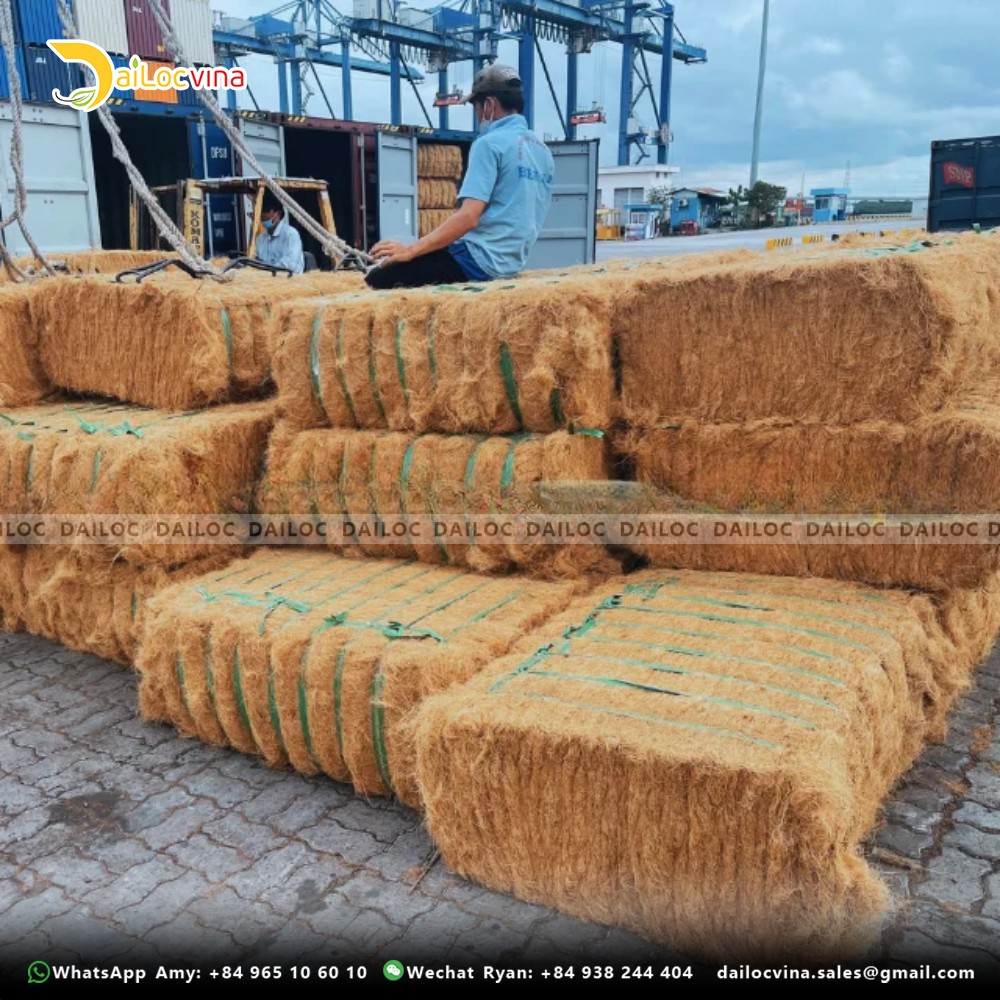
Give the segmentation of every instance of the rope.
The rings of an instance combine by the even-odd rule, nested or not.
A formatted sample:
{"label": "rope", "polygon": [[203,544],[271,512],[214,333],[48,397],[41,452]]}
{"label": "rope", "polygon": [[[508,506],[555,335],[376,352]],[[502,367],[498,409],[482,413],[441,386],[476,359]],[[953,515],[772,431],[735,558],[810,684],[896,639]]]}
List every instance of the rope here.
{"label": "rope", "polygon": [[[211,91],[200,89],[196,91],[200,100],[210,111],[246,164],[261,177],[264,183],[287,212],[311,235],[320,243],[326,253],[341,260],[353,257],[367,264],[375,263],[369,254],[352,247],[343,240],[327,231],[307,213],[296,202],[263,168],[245,142],[239,130],[217,102]],[[171,22],[159,0],[150,0],[150,7],[164,35],[167,49],[180,65],[191,66]],[[62,8],[66,0],[58,0]]]}
{"label": "rope", "polygon": [[[106,107],[101,107],[96,112],[111,141],[113,155],[124,167],[133,187],[154,220],[160,233],[174,249],[182,261],[195,270],[208,273],[219,281],[231,280],[212,264],[201,257],[196,249],[185,237],[148,187],[141,173],[132,161],[113,116]],[[59,16],[64,28],[64,34],[71,39],[79,38],[74,17],[64,0],[57,0]],[[8,0],[0,0],[2,4]]]}
{"label": "rope", "polygon": [[[16,202],[14,211],[8,219],[0,221],[0,233],[16,221],[25,241],[35,257],[50,275],[56,274],[54,268],[43,255],[30,233],[24,220],[24,215],[27,209],[27,190],[25,181],[23,148],[21,80],[16,61],[14,25],[10,0],[0,0],[0,37],[6,58],[12,113],[12,134],[10,160],[15,178]],[[0,260],[14,281],[21,282],[29,280],[29,276],[14,261],[8,252],[4,241],[0,239]]]}

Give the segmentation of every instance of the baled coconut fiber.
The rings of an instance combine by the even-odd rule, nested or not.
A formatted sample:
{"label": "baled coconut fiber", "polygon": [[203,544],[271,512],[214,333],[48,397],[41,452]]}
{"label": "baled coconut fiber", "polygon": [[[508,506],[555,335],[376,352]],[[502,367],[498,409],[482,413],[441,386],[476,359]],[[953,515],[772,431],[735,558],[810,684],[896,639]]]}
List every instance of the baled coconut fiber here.
{"label": "baled coconut fiber", "polygon": [[274,370],[284,417],[301,429],[328,426],[420,432],[545,433],[574,426],[605,430],[610,422],[614,388],[608,299],[584,282],[569,297],[558,280],[527,280],[341,296],[331,299],[289,303],[276,309],[277,345]]}
{"label": "baled coconut fiber", "polygon": [[[49,262],[59,275],[65,272],[74,275],[92,275],[96,274],[115,275],[125,270],[146,266],[177,255],[170,251],[90,250],[70,253],[57,253],[49,255]],[[16,263],[20,269],[36,276],[48,278],[48,274],[33,256],[16,258]],[[6,269],[0,269],[0,283],[10,282],[10,277]]]}
{"label": "baled coconut fiber", "polygon": [[449,208],[445,209],[421,209],[419,212],[419,235],[421,238],[429,234],[455,214],[454,208]]}
{"label": "baled coconut fiber", "polygon": [[19,406],[38,401],[51,391],[51,386],[40,366],[30,318],[29,304],[35,288],[30,284],[0,284],[0,406]]}
{"label": "baled coconut fiber", "polygon": [[442,209],[455,210],[458,193],[458,186],[454,181],[438,179],[419,179],[418,184],[418,204],[421,211],[427,210]]}
{"label": "baled coconut fiber", "polygon": [[[114,515],[145,517],[222,516],[249,513],[264,458],[275,406],[269,402],[223,406],[196,412],[150,410],[107,402],[62,399],[58,402],[0,411],[0,512],[7,515]],[[117,554],[139,564],[154,559],[176,564],[205,553],[206,544],[184,541],[175,545],[133,544],[111,550],[95,545],[82,546],[87,554],[106,560]]]}
{"label": "baled coconut fiber", "polygon": [[602,545],[544,545],[487,535],[476,528],[490,518],[513,527],[513,516],[532,509],[534,487],[549,482],[589,484],[610,479],[610,456],[604,436],[570,432],[502,437],[444,435],[322,429],[297,433],[281,424],[272,437],[257,509],[262,514],[287,516],[296,520],[351,518],[352,523],[391,527],[418,523],[419,544],[374,542],[371,533],[357,533],[347,545],[330,544],[347,555],[414,557],[425,562],[469,567],[479,572],[509,571],[516,568],[555,579],[609,568],[608,554]]}
{"label": "baled coconut fiber", "polygon": [[21,546],[8,545],[0,541],[0,631],[15,632],[22,628],[24,611],[24,598],[23,577],[25,548]]}
{"label": "baled coconut fiber", "polygon": [[615,312],[615,330],[620,352],[623,406],[630,423],[652,427],[686,418],[710,422],[737,422],[775,417],[845,424],[871,420],[909,421],[944,407],[985,380],[994,387],[1000,384],[1000,241],[975,237],[956,239],[952,245],[829,252],[810,250],[787,255],[762,254],[741,262],[699,264],[696,257],[682,264],[615,272],[603,280],[621,285]]}
{"label": "baled coconut fiber", "polygon": [[129,667],[134,662],[149,600],[170,585],[220,569],[232,560],[232,554],[220,552],[178,566],[156,565],[145,567],[132,565],[123,561],[97,566],[66,547],[53,545],[26,546],[21,559],[23,570],[18,619],[9,623],[12,631],[19,627],[70,647]]}
{"label": "baled coconut fiber", "polygon": [[314,273],[290,279],[246,272],[227,283],[195,280],[172,273],[148,279],[141,284],[118,284],[107,278],[56,279],[39,284],[32,305],[41,367],[54,385],[77,392],[97,394],[144,406],[187,410],[262,393],[270,379],[271,345],[270,315],[276,303],[300,296],[326,294],[364,287],[359,273]]}
{"label": "baled coconut fiber", "polygon": [[145,718],[172,722],[183,734],[263,756],[268,763],[351,782],[363,794],[395,793],[414,806],[418,801],[412,777],[412,746],[401,723],[420,700],[468,678],[490,660],[508,651],[520,637],[566,607],[579,585],[484,577],[457,570],[395,560],[351,561],[318,551],[262,552],[223,571],[169,590],[151,604],[138,664],[141,674],[140,705]]}
{"label": "baled coconut fiber", "polygon": [[532,636],[532,646],[491,666],[467,684],[422,704],[416,719],[417,776],[430,830],[450,868],[487,886],[597,922],[622,925],[678,951],[725,963],[849,955],[868,944],[889,901],[887,889],[863,862],[857,845],[875,821],[879,803],[916,756],[947,705],[940,676],[969,668],[989,647],[997,626],[997,596],[960,594],[939,604],[925,596],[872,590],[840,583],[714,574],[645,572],[600,589]]}
{"label": "baled coconut fiber", "polygon": [[430,179],[445,179],[453,181],[461,180],[464,170],[463,158],[461,147],[453,145],[448,145],[421,143],[418,147],[418,176],[421,180]]}
{"label": "baled coconut fiber", "polygon": [[[952,409],[927,415],[907,424],[873,420],[847,426],[776,420],[731,424],[709,424],[689,421],[625,436],[620,444],[633,456],[637,478],[645,484],[713,510],[764,517],[770,515],[797,515],[817,521],[837,515],[970,519],[1000,512],[1000,408],[989,398],[969,397]],[[800,544],[646,545],[642,550],[656,565],[833,577],[936,590],[979,585],[999,567],[998,542],[985,537],[985,527],[978,544],[935,544],[922,540],[897,544]]]}

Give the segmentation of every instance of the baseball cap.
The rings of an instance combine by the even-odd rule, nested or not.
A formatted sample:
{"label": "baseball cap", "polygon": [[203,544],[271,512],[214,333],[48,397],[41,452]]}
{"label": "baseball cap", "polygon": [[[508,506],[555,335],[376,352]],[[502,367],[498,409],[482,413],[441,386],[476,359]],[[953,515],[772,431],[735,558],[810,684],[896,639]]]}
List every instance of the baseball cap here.
{"label": "baseball cap", "polygon": [[518,72],[515,68],[497,63],[483,68],[475,77],[470,95],[465,98],[462,103],[467,104],[480,97],[523,94],[523,86]]}

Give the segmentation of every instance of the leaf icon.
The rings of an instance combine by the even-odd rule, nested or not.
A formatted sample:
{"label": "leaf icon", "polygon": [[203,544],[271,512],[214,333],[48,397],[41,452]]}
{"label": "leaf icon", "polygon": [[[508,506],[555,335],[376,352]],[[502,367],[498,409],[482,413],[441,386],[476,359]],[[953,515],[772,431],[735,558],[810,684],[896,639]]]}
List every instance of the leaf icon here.
{"label": "leaf icon", "polygon": [[69,101],[75,107],[83,109],[87,108],[93,101],[96,95],[96,88],[82,88],[73,92],[70,96]]}

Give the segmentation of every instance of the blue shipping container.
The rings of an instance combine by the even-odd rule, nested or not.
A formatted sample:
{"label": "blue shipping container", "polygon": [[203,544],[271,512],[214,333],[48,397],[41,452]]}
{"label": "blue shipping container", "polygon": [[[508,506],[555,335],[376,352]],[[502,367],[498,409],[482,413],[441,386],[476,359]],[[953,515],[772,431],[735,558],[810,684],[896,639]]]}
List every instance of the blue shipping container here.
{"label": "blue shipping container", "polygon": [[14,0],[15,18],[20,28],[20,35],[24,45],[44,45],[49,39],[60,39],[64,37],[62,24],[58,14],[57,0]]}
{"label": "blue shipping container", "polygon": [[[130,89],[124,91],[116,89],[112,92],[112,100],[126,100],[130,101],[134,99],[134,91]],[[129,62],[128,57],[112,55],[111,58],[114,64],[116,70],[123,68],[129,68]]]}
{"label": "blue shipping container", "polygon": [[62,95],[67,96],[82,85],[82,74],[77,66],[65,63],[51,50],[43,46],[27,46],[23,48],[25,64],[25,100],[42,103],[53,103],[52,92],[57,89]]}
{"label": "blue shipping container", "polygon": [[928,213],[928,231],[933,233],[945,230],[958,230],[969,229],[976,223],[987,229],[1000,225],[1000,136],[932,142],[931,150],[931,171]]}
{"label": "blue shipping container", "polygon": [[[200,130],[201,122],[191,120],[189,126],[192,167],[192,177],[199,179],[232,177],[235,173],[235,163],[231,143],[220,127],[213,122],[204,124],[204,137]],[[211,248],[216,255],[222,255],[238,249],[237,196],[217,195],[210,198],[210,229],[206,229],[206,252]],[[207,238],[209,230],[212,237],[210,244]]]}

